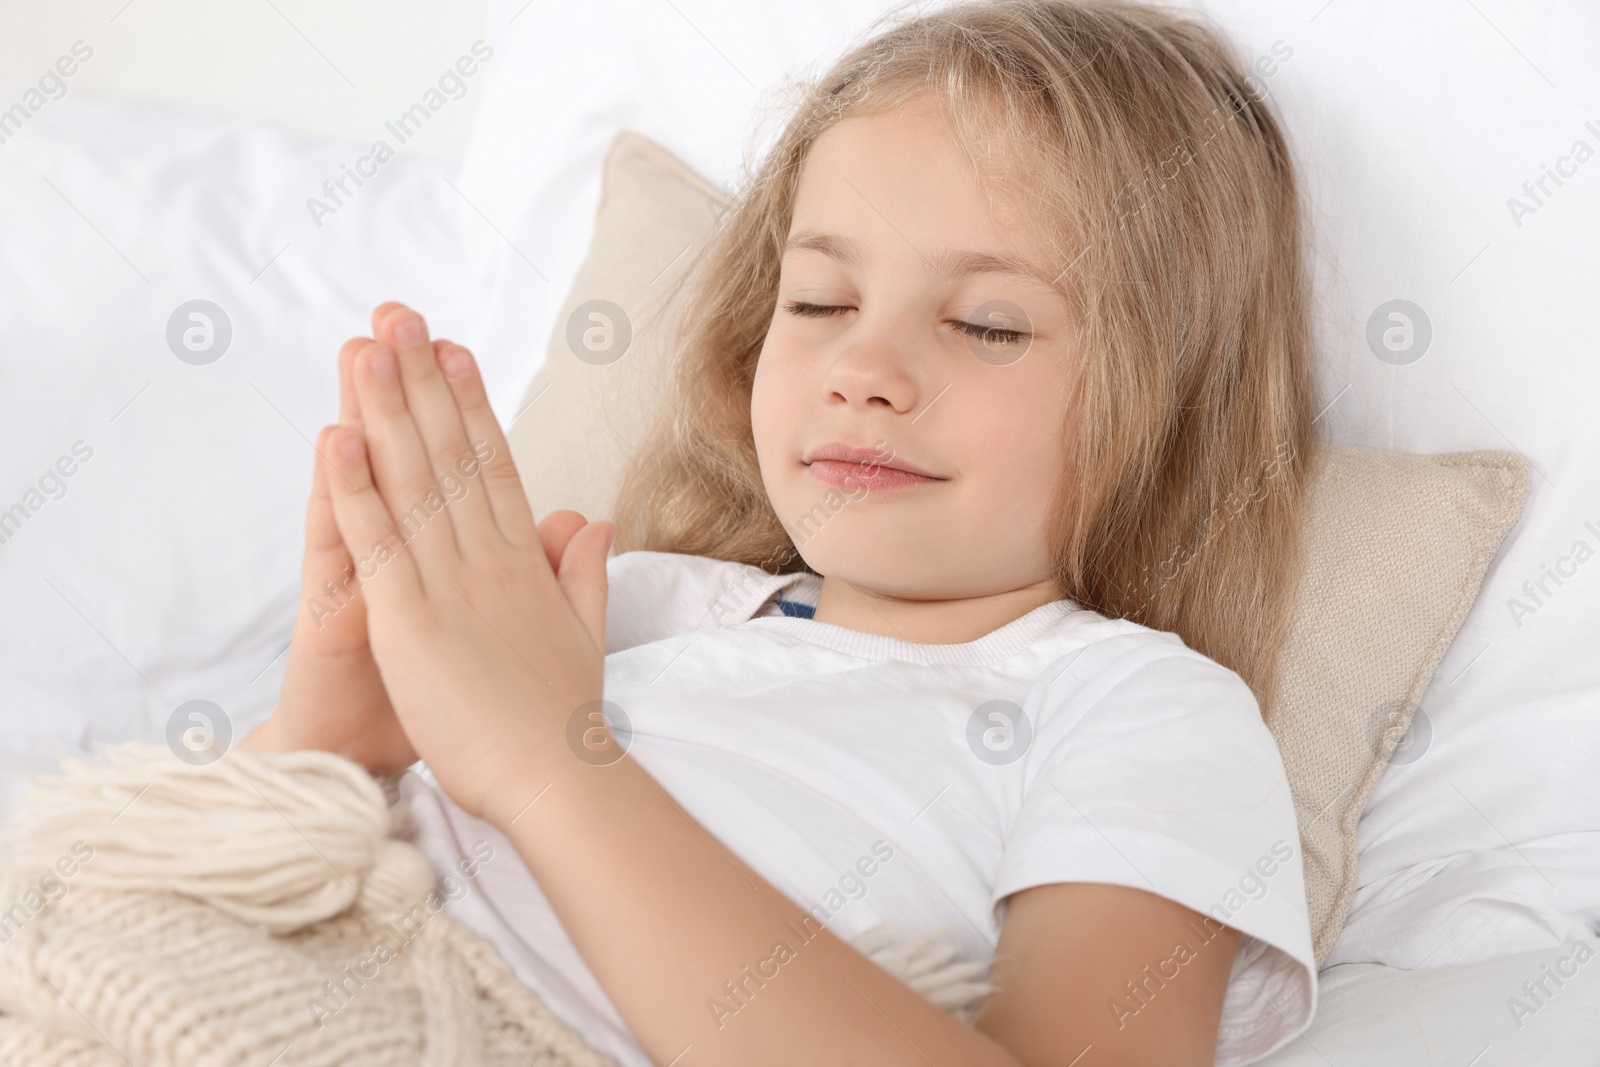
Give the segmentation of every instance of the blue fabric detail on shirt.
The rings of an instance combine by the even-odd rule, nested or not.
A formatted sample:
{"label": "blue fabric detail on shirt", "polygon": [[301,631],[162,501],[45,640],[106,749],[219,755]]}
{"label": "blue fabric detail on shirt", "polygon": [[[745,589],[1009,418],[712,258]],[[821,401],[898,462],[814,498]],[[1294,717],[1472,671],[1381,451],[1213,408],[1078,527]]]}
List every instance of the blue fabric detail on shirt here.
{"label": "blue fabric detail on shirt", "polygon": [[815,607],[801,602],[781,599],[776,599],[776,604],[785,616],[812,619],[815,614]]}

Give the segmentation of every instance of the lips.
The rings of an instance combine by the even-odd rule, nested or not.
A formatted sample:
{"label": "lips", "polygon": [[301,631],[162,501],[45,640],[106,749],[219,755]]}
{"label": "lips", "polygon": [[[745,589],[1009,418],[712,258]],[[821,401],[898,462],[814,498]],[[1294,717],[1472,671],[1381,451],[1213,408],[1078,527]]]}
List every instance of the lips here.
{"label": "lips", "polygon": [[934,484],[947,479],[935,475],[895,455],[893,449],[886,446],[871,448],[839,442],[830,442],[810,450],[801,457],[810,476],[822,484],[851,491],[881,492]]}

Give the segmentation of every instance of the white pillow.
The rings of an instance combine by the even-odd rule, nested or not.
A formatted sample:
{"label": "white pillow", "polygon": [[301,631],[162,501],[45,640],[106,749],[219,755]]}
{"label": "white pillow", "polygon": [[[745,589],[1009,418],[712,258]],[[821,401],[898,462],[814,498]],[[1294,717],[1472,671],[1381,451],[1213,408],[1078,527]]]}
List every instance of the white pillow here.
{"label": "white pillow", "polygon": [[[1577,141],[1600,150],[1600,116],[1575,104],[1600,98],[1599,11],[1549,2],[1491,9],[1478,5],[1284,5],[1265,0],[1220,0],[1206,5],[1249,59],[1287,124],[1312,208],[1324,437],[1331,442],[1418,453],[1516,448],[1537,468],[1525,516],[1492,563],[1481,594],[1424,700],[1416,734],[1381,779],[1358,829],[1360,891],[1330,962],[1367,960],[1409,967],[1472,961],[1550,945],[1588,933],[1600,910],[1600,658],[1591,653],[1600,615],[1600,518],[1592,499],[1600,474],[1593,405],[1599,393],[1600,161],[1574,162]],[[524,0],[491,0],[489,40],[498,51],[463,169],[463,191],[507,238],[483,234],[475,255],[500,278],[484,331],[491,355],[504,347],[526,354],[530,381],[591,239],[603,153],[619,127],[639,130],[718,182],[737,176],[747,144],[764,149],[783,114],[760,127],[758,110],[785,73],[819,72],[888,4],[866,0],[780,0],[755,6],[728,0],[596,0],[580,5],[526,5]],[[1410,350],[1390,353],[1382,341],[1404,342],[1407,323],[1386,317],[1395,299],[1424,308],[1430,341],[1413,315]],[[1533,603],[1523,587],[1544,577],[1550,594]],[[1558,588],[1546,568],[1573,571]],[[1568,172],[1558,188],[1544,166]],[[1544,180],[1536,202],[1523,187]],[[1587,566],[1570,555],[1581,540]]]}
{"label": "white pillow", "polygon": [[[460,252],[464,206],[433,163],[397,156],[317,228],[305,202],[369,146],[75,92],[36,115],[0,149],[0,203],[6,204],[0,272],[0,513],[0,686],[0,809],[27,785],[23,770],[49,765],[49,752],[136,738],[160,739],[178,706],[196,698],[221,707],[236,739],[276,702],[297,599],[305,504],[316,430],[337,416],[336,350],[349,336],[367,332],[371,307],[392,297],[417,303],[441,332],[467,337],[489,290]],[[231,324],[230,347],[208,366],[183,362],[167,347],[168,318],[196,297],[218,304]],[[491,383],[507,377],[490,365]]]}

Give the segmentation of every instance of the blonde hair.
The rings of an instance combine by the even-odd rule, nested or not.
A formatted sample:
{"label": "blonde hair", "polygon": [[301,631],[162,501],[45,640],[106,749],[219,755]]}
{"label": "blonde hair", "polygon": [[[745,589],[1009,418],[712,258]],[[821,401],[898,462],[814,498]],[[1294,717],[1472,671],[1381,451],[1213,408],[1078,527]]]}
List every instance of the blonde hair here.
{"label": "blonde hair", "polygon": [[878,113],[930,92],[938,100],[991,195],[1026,193],[1038,207],[1042,240],[1063,270],[1055,285],[1077,311],[1078,372],[1063,420],[1068,459],[1053,500],[1047,541],[1062,596],[1095,611],[1170,632],[1243,677],[1269,717],[1278,659],[1298,583],[1301,515],[1313,441],[1310,299],[1301,246],[1301,211],[1289,151],[1259,84],[1242,71],[1218,32],[1190,14],[1108,0],[990,0],[958,4],[881,29],[815,82],[686,277],[670,413],[626,470],[617,504],[618,548],[690,553],[788,571],[807,569],[764,492],[752,436],[750,401],[755,367],[772,314],[801,166],[819,135],[847,117]]}

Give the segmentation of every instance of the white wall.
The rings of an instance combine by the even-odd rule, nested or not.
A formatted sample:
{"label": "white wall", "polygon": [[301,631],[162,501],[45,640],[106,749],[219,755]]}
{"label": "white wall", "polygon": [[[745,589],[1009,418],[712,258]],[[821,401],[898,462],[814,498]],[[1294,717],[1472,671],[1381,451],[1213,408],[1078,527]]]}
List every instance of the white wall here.
{"label": "white wall", "polygon": [[[65,83],[68,91],[96,91],[224,114],[264,119],[306,133],[344,136],[367,143],[383,134],[383,124],[413,105],[483,34],[486,0],[148,0],[93,0],[89,2],[25,0],[0,4],[0,110],[15,102],[20,89],[35,82],[81,39],[93,54]],[[465,95],[441,111],[405,148],[451,161],[460,158],[482,88],[481,78],[467,79]]]}

